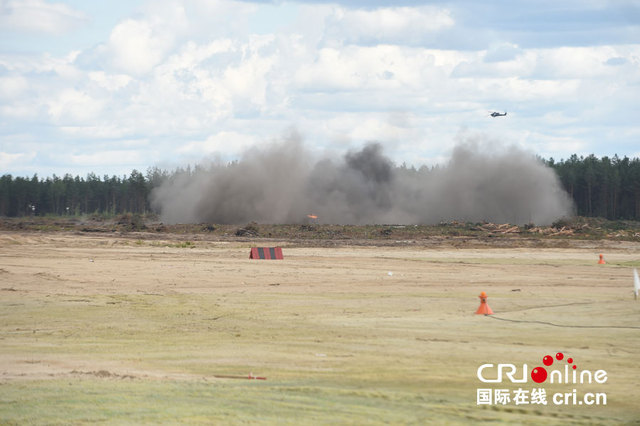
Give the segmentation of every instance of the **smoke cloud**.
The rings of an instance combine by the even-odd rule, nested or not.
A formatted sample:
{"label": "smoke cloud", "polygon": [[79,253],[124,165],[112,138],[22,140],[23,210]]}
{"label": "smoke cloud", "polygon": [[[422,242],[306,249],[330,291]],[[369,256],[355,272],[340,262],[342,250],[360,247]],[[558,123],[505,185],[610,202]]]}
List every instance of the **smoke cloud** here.
{"label": "smoke cloud", "polygon": [[241,224],[253,221],[261,223],[302,223],[308,214],[318,215],[320,223],[343,224],[429,224],[454,220],[474,222],[486,221],[501,223],[545,225],[572,213],[573,205],[554,172],[531,154],[515,147],[505,148],[490,152],[479,142],[468,141],[457,145],[448,164],[432,168],[422,167],[418,169],[395,165],[383,152],[381,144],[372,143],[357,151],[349,151],[340,158],[314,158],[296,136],[263,148],[254,148],[246,152],[241,159],[230,164],[214,162],[191,171],[175,173],[152,192],[152,206],[160,212],[163,221],[169,223],[220,223]]}

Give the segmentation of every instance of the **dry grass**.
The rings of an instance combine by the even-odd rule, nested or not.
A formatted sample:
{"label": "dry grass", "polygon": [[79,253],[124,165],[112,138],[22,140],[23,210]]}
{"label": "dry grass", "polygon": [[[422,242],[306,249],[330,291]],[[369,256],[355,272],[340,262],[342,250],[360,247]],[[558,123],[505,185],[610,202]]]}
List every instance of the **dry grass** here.
{"label": "dry grass", "polygon": [[[471,249],[408,247],[286,247],[284,261],[249,261],[247,243],[197,241],[186,250],[172,240],[128,239],[102,235],[7,233],[0,234],[0,423],[276,423],[280,424],[323,423],[477,423],[483,421],[538,424],[626,423],[639,419],[636,354],[640,353],[640,328],[563,328],[534,322],[612,327],[639,327],[640,305],[631,296],[631,268],[640,260],[640,245],[632,243],[605,244],[607,265],[596,265],[601,247],[571,246],[565,249],[497,248]],[[485,362],[539,365],[543,355],[558,351],[570,353],[580,368],[608,370],[608,406],[588,407],[531,406],[476,407],[477,367]],[[522,322],[514,323],[473,315],[484,289],[497,316]],[[266,376],[266,381],[215,378],[220,375],[249,375]]]}

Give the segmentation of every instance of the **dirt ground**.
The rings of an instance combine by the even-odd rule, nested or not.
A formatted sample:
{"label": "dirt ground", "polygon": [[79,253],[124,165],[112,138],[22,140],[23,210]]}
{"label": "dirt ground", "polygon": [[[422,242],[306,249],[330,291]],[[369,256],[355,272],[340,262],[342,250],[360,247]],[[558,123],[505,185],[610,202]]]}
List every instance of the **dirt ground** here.
{"label": "dirt ground", "polygon": [[[0,241],[0,423],[52,423],[109,421],[206,423],[213,420],[231,423],[476,423],[480,421],[532,423],[639,423],[640,301],[634,302],[632,268],[640,268],[640,242],[566,241],[563,248],[499,247],[429,242],[379,246],[295,246],[285,241],[188,241],[107,234],[1,232]],[[476,373],[480,365],[507,363],[530,368],[541,367],[544,355],[567,354],[548,369],[563,368],[570,356],[579,371],[606,370],[605,384],[565,383],[481,383]],[[477,404],[478,389],[546,389],[548,404]],[[249,260],[249,247],[283,245],[284,261]],[[135,408],[108,411],[103,405],[124,391],[140,396]],[[588,406],[579,404],[584,393],[606,393],[606,404]],[[475,315],[481,291],[486,291],[494,316]],[[579,403],[554,405],[552,395],[558,392],[578,394]],[[180,400],[171,386],[195,386]],[[249,375],[265,377],[265,381],[230,379]],[[171,410],[157,400],[164,397],[177,407]],[[75,397],[60,404],[61,393]],[[47,405],[67,407],[50,413]],[[147,396],[146,386],[154,389],[154,397]],[[601,252],[607,264],[597,264]]]}

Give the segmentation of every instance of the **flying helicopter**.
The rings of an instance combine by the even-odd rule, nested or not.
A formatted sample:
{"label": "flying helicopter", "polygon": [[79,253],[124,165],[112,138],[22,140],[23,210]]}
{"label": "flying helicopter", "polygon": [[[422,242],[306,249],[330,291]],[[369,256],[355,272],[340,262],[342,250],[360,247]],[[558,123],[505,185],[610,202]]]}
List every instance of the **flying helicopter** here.
{"label": "flying helicopter", "polygon": [[507,112],[501,113],[494,111],[490,113],[490,116],[496,118],[494,117],[506,116],[507,114]]}

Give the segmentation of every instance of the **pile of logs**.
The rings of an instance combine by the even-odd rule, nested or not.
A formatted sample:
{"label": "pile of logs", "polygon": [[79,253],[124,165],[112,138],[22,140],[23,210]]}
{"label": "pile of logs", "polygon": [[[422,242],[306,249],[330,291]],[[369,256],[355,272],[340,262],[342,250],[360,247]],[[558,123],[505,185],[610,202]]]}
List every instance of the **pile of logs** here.
{"label": "pile of logs", "polygon": [[500,224],[486,223],[478,227],[483,231],[502,234],[520,233],[520,228],[517,226],[509,224]]}
{"label": "pile of logs", "polygon": [[[554,227],[534,227],[527,229],[525,228],[527,233],[539,234],[549,236],[563,236],[574,235],[574,229],[564,226],[560,228]],[[485,223],[479,227],[480,230],[496,234],[510,234],[521,233],[522,231],[518,226],[507,224],[503,224]]]}

